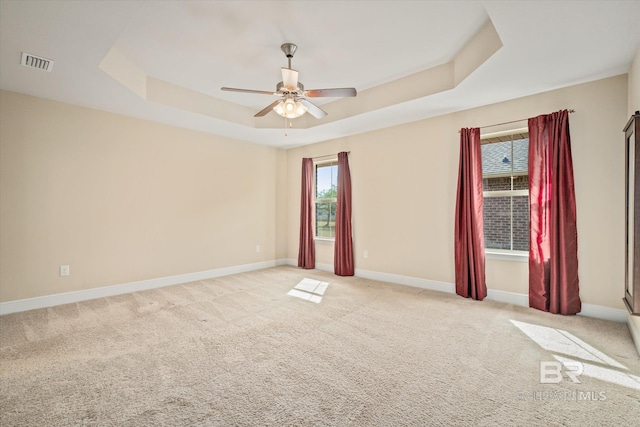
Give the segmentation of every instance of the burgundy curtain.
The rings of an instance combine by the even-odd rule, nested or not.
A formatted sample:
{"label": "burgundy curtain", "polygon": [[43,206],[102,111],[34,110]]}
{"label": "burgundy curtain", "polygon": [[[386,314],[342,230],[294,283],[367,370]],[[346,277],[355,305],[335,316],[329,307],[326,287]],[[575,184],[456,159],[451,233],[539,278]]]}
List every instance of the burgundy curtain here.
{"label": "burgundy curtain", "polygon": [[483,224],[483,207],[482,166],[479,128],[466,128],[460,130],[460,154],[455,223],[455,271],[456,293],[464,297],[470,297],[477,300],[483,300],[487,294],[485,278],[485,258]]}
{"label": "burgundy curtain", "polygon": [[336,231],[334,251],[334,271],[336,275],[343,276],[354,276],[354,262],[352,240],[352,225],[351,221],[352,211],[351,179],[348,158],[348,153],[342,152],[338,154],[338,183],[337,194],[336,217]]}
{"label": "burgundy curtain", "polygon": [[314,170],[313,160],[310,158],[302,158],[302,165],[301,207],[300,214],[300,235],[298,261],[298,266],[307,269],[311,269],[315,268],[315,253],[313,223],[314,201],[313,190],[314,192],[314,181],[313,183]]}
{"label": "burgundy curtain", "polygon": [[576,209],[568,114],[568,110],[562,111],[529,119],[529,167],[530,224],[529,279],[529,305],[534,308],[552,313],[575,314],[581,311],[581,303],[579,295],[577,244]]}

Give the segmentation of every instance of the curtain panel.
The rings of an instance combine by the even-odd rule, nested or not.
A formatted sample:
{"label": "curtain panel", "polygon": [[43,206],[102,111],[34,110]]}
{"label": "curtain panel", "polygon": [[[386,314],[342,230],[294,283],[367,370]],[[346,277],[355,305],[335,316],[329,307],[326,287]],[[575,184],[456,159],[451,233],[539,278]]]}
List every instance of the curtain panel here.
{"label": "curtain panel", "polygon": [[336,230],[334,249],[334,271],[336,275],[343,276],[354,276],[354,263],[352,239],[352,205],[351,182],[350,172],[348,158],[348,153],[341,151],[338,155],[338,182],[336,212],[336,220],[335,224]]}
{"label": "curtain panel", "polygon": [[581,301],[579,295],[577,244],[576,209],[568,114],[567,110],[529,119],[529,167],[530,224],[529,279],[529,306],[540,310],[558,314],[575,314],[581,311]]}
{"label": "curtain panel", "polygon": [[454,247],[455,253],[455,273],[456,293],[464,297],[470,297],[477,300],[483,300],[487,294],[485,275],[485,260],[483,216],[482,161],[481,157],[480,128],[465,128],[460,130],[460,156],[456,206]]}
{"label": "curtain panel", "polygon": [[313,180],[314,176],[314,167],[312,158],[302,158],[302,165],[300,224],[299,255],[298,253],[298,267],[309,269],[315,268],[315,248],[313,224],[314,200],[314,184]]}

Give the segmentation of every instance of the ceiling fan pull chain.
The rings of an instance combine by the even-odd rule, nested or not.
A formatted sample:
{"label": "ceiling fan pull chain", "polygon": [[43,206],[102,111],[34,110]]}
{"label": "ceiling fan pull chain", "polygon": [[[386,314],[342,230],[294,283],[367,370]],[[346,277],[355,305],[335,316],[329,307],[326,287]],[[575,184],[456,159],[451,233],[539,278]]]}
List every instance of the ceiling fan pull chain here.
{"label": "ceiling fan pull chain", "polygon": [[292,128],[292,120],[290,117],[288,120],[289,120],[289,124],[287,129],[287,118],[288,117],[285,117],[285,136],[288,136],[288,127],[289,128]]}

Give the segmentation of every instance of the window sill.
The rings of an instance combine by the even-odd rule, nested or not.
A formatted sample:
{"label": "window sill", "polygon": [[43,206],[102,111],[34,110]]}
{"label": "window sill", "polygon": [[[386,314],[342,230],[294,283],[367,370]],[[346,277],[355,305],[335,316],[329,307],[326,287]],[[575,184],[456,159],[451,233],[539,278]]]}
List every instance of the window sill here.
{"label": "window sill", "polygon": [[315,236],[314,241],[318,242],[327,243],[334,243],[335,239],[335,238],[317,237],[316,238]]}
{"label": "window sill", "polygon": [[492,259],[509,261],[524,262],[528,262],[529,258],[528,252],[520,251],[511,251],[489,250],[485,250],[486,259]]}

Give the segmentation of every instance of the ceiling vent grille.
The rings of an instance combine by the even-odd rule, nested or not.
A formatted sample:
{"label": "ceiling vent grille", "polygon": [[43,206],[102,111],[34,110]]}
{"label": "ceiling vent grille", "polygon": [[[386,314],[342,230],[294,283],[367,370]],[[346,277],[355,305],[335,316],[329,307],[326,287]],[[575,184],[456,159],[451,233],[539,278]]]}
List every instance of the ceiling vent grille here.
{"label": "ceiling vent grille", "polygon": [[54,62],[53,60],[48,59],[23,52],[22,54],[21,65],[42,70],[47,72],[51,72]]}

